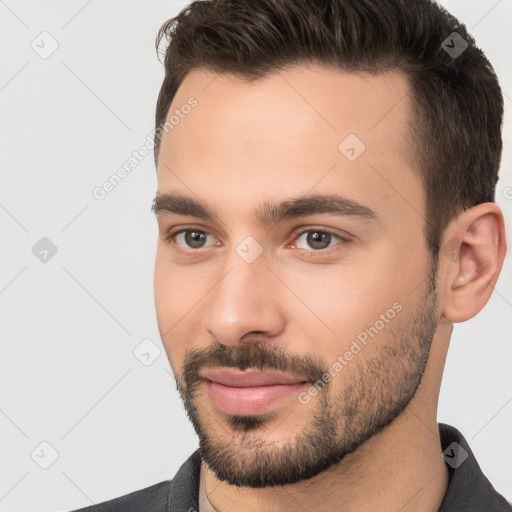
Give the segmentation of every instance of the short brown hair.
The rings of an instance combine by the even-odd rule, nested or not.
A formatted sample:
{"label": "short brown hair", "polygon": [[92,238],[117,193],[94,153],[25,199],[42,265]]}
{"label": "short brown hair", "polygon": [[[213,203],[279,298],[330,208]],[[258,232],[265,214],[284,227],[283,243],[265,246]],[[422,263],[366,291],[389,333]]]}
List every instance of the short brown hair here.
{"label": "short brown hair", "polygon": [[[206,0],[194,2],[163,24],[157,36],[157,52],[164,37],[169,42],[164,57],[165,76],[157,102],[155,127],[162,127],[175,94],[186,74],[194,68],[205,68],[220,73],[229,73],[248,80],[255,80],[289,65],[315,63],[349,71],[365,71],[376,73],[391,69],[401,69],[410,80],[414,109],[411,133],[426,195],[426,237],[429,248],[436,259],[439,251],[441,235],[448,222],[462,210],[483,202],[493,202],[502,152],[501,130],[503,113],[503,96],[494,70],[463,24],[432,0]],[[155,162],[158,160],[160,138],[155,136]]]}

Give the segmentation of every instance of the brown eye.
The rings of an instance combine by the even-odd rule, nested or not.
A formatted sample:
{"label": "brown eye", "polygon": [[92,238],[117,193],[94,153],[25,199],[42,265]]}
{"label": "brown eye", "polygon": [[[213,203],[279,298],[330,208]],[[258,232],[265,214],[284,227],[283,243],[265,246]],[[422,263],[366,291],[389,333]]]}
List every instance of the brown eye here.
{"label": "brown eye", "polygon": [[316,231],[311,231],[306,238],[307,243],[311,248],[316,250],[320,249],[324,249],[328,247],[330,243],[332,237],[329,233],[325,233]]}
{"label": "brown eye", "polygon": [[204,248],[210,245],[215,245],[215,243],[208,244],[207,240],[209,236],[214,240],[212,236],[207,232],[196,229],[182,229],[182,230],[171,233],[165,238],[166,242],[178,246],[183,251],[190,250],[190,251]]}
{"label": "brown eye", "polygon": [[347,240],[339,235],[328,231],[313,229],[312,229],[301,232],[296,239],[296,246],[298,249],[312,251],[322,251]]}
{"label": "brown eye", "polygon": [[184,239],[185,243],[190,247],[196,249],[202,248],[206,240],[206,233],[204,232],[192,230],[188,230],[183,233],[185,234]]}

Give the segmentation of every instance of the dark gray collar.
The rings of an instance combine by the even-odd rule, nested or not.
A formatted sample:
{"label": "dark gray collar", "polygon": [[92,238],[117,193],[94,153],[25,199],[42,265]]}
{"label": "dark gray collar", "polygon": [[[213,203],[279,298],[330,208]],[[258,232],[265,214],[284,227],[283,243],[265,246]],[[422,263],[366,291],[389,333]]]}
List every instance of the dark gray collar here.
{"label": "dark gray collar", "polygon": [[439,422],[439,430],[444,458],[450,471],[450,482],[439,512],[512,512],[512,506],[497,492],[481,470],[479,465],[464,436],[456,428]]}

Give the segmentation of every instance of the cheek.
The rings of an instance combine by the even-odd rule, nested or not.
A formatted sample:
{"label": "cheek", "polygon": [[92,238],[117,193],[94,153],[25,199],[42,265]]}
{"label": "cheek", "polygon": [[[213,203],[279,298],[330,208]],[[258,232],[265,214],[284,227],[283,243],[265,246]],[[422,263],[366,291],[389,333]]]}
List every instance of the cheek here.
{"label": "cheek", "polygon": [[172,294],[169,294],[169,282],[170,276],[167,269],[168,265],[163,258],[160,249],[157,250],[154,273],[154,292],[155,306],[160,333],[163,334],[166,330],[170,328],[169,319],[169,315],[171,315],[173,310],[172,305]]}
{"label": "cheek", "polygon": [[199,283],[193,278],[193,273],[187,272],[170,262],[166,256],[165,249],[158,248],[156,256],[154,278],[154,289],[155,305],[159,328],[163,334],[171,329],[174,331],[180,324],[187,321],[187,312],[191,312],[200,292],[197,288]]}
{"label": "cheek", "polygon": [[204,302],[200,300],[207,292],[211,284],[200,278],[200,273],[192,269],[186,270],[171,263],[165,255],[165,251],[158,249],[155,262],[154,283],[154,291],[155,307],[159,331],[170,363],[176,369],[180,370],[186,351],[198,337],[201,318],[199,310]]}
{"label": "cheek", "polygon": [[380,251],[381,258],[358,258],[336,267],[311,266],[307,273],[308,278],[304,280],[304,270],[297,269],[287,276],[286,282],[293,283],[293,290],[300,301],[293,299],[293,310],[288,310],[294,318],[297,329],[296,339],[303,341],[302,350],[316,352],[330,364],[335,361],[337,356],[349,349],[353,340],[377,323],[378,337],[382,339],[387,336],[387,332],[409,300],[407,296],[410,290],[406,284],[415,279],[406,275],[413,270],[402,265],[402,273],[397,275],[396,257],[386,257]]}

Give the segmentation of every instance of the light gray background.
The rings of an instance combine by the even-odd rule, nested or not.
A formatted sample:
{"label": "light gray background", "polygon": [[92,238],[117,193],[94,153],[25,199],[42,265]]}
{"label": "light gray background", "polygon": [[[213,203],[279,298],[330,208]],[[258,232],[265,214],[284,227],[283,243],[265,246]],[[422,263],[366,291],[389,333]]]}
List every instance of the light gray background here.
{"label": "light gray background", "polygon": [[[0,511],[64,511],[113,498],[172,477],[198,443],[185,416],[158,333],[154,308],[152,284],[157,228],[150,206],[156,190],[156,178],[152,155],[148,156],[101,202],[91,194],[142,145],[153,127],[155,103],[163,73],[154,51],[154,38],[161,23],[178,12],[184,1],[42,1],[0,0],[1,104],[2,186],[0,194],[1,252],[0,298],[2,311],[1,406],[1,458]],[[482,467],[497,489],[512,501],[512,407],[510,323],[512,309],[510,252],[494,295],[480,316],[455,328],[441,392],[439,420],[457,426],[467,438]],[[511,128],[511,0],[491,1],[442,1],[467,25],[496,68],[506,97],[505,150],[497,198],[508,219],[512,219]],[[133,350],[148,337],[162,352],[150,366],[144,366],[133,354]],[[57,254],[44,264],[32,252],[33,245],[46,236],[59,248]],[[51,42],[42,32],[47,31],[60,47],[44,60],[31,47],[32,42],[48,50]],[[41,442],[46,441],[58,452],[58,459],[46,470],[39,465],[51,462],[51,450]],[[507,220],[509,239],[512,227]]]}

